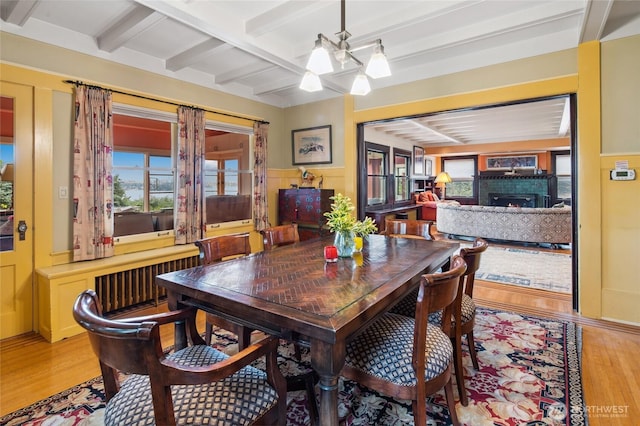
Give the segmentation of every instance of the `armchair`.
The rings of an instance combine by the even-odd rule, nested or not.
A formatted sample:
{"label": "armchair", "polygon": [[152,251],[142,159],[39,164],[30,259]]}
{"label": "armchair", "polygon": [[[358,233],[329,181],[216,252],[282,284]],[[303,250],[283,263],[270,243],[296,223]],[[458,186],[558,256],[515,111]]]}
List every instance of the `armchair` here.
{"label": "armchair", "polygon": [[436,221],[437,203],[440,201],[437,195],[431,191],[426,191],[414,195],[416,203],[421,206],[418,210],[418,219],[423,220]]}

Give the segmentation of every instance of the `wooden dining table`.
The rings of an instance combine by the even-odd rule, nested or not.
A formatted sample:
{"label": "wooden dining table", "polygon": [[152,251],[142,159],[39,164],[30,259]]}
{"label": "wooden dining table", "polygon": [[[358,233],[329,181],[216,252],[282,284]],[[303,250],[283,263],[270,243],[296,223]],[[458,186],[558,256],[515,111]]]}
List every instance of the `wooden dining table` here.
{"label": "wooden dining table", "polygon": [[[257,330],[309,345],[312,368],[319,374],[320,404],[320,424],[325,425],[338,425],[337,399],[339,374],[344,364],[346,344],[378,317],[390,309],[418,285],[422,274],[433,272],[448,265],[451,257],[459,248],[459,244],[454,242],[390,237],[381,235],[371,235],[366,238],[362,251],[348,258],[340,258],[334,263],[324,262],[324,247],[333,243],[333,236],[310,240],[214,264],[157,275],[156,284],[167,289],[169,309],[178,309],[185,306],[194,306]],[[176,332],[176,347],[186,346],[184,329],[177,327]]]}

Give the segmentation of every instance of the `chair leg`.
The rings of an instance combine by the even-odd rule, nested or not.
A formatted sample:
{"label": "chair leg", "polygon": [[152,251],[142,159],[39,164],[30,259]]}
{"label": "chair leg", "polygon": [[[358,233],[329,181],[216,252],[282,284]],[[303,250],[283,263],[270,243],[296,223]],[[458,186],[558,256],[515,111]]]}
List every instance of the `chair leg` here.
{"label": "chair leg", "polygon": [[311,426],[319,425],[319,411],[316,396],[315,389],[314,374],[312,373],[306,377],[306,388],[308,404],[310,419]]}
{"label": "chair leg", "polygon": [[464,381],[464,371],[462,361],[462,353],[461,336],[457,336],[453,339],[454,355],[454,365],[456,380],[460,401],[463,406],[468,406],[468,398],[466,392]]}
{"label": "chair leg", "polygon": [[319,381],[319,376],[313,370],[303,374],[286,377],[287,387],[287,391],[291,391],[306,390],[309,414],[310,418],[311,426],[319,425],[319,411],[315,391],[315,384]]}
{"label": "chair leg", "polygon": [[211,345],[212,336],[213,330],[213,326],[211,323],[207,322],[206,321],[205,328],[205,342],[207,346]]}
{"label": "chair leg", "polygon": [[426,405],[426,401],[422,399],[420,401],[414,400],[412,402],[412,406],[414,421],[414,426],[426,426],[427,422]]}
{"label": "chair leg", "polygon": [[455,401],[453,396],[453,392],[451,380],[449,380],[444,387],[446,400],[448,408],[449,408],[452,425],[459,426],[459,422],[457,416],[455,405]]}
{"label": "chair leg", "polygon": [[297,361],[301,361],[302,359],[301,351],[299,346],[298,344],[294,344],[294,355]]}
{"label": "chair leg", "polygon": [[474,367],[477,372],[479,369],[479,364],[477,358],[476,350],[473,333],[472,329],[467,335],[467,342],[469,347],[469,351],[472,361]]}

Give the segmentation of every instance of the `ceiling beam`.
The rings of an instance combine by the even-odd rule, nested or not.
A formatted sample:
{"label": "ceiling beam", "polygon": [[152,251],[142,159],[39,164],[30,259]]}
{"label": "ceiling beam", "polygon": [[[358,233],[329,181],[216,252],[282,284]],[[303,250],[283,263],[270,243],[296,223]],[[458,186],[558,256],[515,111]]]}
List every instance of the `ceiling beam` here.
{"label": "ceiling beam", "polygon": [[288,1],[248,20],[245,25],[245,30],[246,34],[256,37],[266,34],[273,31],[282,26],[294,21],[299,17],[305,16],[314,13],[323,8],[327,7],[328,2],[314,1]]}
{"label": "ceiling beam", "polygon": [[601,40],[608,17],[614,2],[614,0],[586,0],[586,5],[582,23],[578,44],[596,40]]}
{"label": "ceiling beam", "polygon": [[40,0],[14,0],[12,1],[4,1],[0,11],[1,11],[0,16],[5,22],[20,26],[23,26],[27,19],[30,18]]}
{"label": "ceiling beam", "polygon": [[165,65],[168,70],[175,71],[185,68],[193,64],[197,63],[213,54],[215,49],[225,44],[216,38],[212,38],[184,51],[179,54],[167,59]]}
{"label": "ceiling beam", "polygon": [[98,49],[108,52],[112,52],[123,45],[128,41],[149,28],[166,19],[166,16],[145,7],[136,7],[132,12],[128,14],[122,19],[101,34],[97,38]]}

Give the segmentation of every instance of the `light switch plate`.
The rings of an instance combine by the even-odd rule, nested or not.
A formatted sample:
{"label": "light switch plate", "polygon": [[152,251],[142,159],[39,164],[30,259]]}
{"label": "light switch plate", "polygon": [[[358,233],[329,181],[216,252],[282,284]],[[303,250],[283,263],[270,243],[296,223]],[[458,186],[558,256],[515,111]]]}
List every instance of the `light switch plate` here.
{"label": "light switch plate", "polygon": [[68,199],[68,187],[66,186],[60,186],[58,191],[58,195],[59,199]]}

